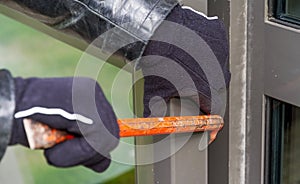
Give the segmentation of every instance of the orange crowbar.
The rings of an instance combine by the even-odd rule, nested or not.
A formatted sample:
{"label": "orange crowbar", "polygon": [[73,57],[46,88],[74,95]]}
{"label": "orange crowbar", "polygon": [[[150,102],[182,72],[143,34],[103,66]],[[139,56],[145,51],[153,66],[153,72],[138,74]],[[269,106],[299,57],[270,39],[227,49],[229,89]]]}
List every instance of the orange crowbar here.
{"label": "orange crowbar", "polygon": [[[201,116],[184,116],[143,118],[119,119],[118,122],[120,130],[120,137],[143,136],[147,136],[165,134],[179,133],[196,132],[201,132],[210,131],[210,143],[216,138],[217,134],[222,128],[224,123],[222,117],[217,115],[203,115]],[[29,119],[25,119],[23,121],[29,144],[31,149],[43,149],[51,147],[57,144],[66,140],[74,138],[74,137],[66,132],[59,130],[53,129],[46,125],[42,123]]]}

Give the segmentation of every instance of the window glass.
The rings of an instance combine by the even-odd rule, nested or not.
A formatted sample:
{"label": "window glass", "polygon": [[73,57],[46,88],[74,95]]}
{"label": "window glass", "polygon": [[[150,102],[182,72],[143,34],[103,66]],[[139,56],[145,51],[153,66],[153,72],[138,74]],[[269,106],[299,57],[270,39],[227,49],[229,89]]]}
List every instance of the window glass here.
{"label": "window glass", "polygon": [[286,5],[286,11],[287,15],[288,15],[295,18],[300,19],[300,1],[298,0],[287,0]]}
{"label": "window glass", "polygon": [[280,184],[293,184],[300,183],[300,174],[299,176],[300,165],[300,108],[271,98],[268,100],[269,118],[269,130],[267,148],[268,151],[266,156],[268,161],[267,165],[269,168],[268,172],[269,179],[269,183]]}
{"label": "window glass", "polygon": [[[0,33],[0,68],[5,68],[10,70],[14,76],[31,77],[50,77],[73,76],[77,63],[81,59],[82,52],[48,36],[32,29],[22,24],[8,18],[0,14],[0,22],[1,26]],[[86,183],[102,183],[106,184],[111,183],[134,183],[134,175],[133,166],[113,162],[108,170],[101,175],[83,167],[76,167],[64,169],[53,167],[47,164],[42,151],[33,151],[21,146],[12,146],[7,151],[4,157],[0,163],[0,183],[29,184],[47,184]],[[110,101],[110,93],[114,76],[118,74],[119,69],[111,65],[107,64],[102,69],[102,76],[99,76],[99,82],[106,96]],[[119,156],[134,158],[134,150],[125,150],[119,147],[112,153],[112,158]],[[123,85],[131,85],[131,75],[124,75],[125,81]],[[131,95],[123,94],[122,90],[115,90],[121,98],[127,98]],[[118,118],[131,117],[131,114],[122,113]],[[133,138],[121,139],[133,144]],[[127,106],[120,108],[129,108]],[[104,62],[100,60],[96,62]]]}

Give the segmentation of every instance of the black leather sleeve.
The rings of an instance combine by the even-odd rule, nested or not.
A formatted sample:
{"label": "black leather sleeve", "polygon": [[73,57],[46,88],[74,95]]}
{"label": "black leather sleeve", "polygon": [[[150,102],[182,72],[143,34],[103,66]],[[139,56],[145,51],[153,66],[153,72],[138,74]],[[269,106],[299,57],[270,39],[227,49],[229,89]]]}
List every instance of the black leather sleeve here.
{"label": "black leather sleeve", "polygon": [[13,119],[13,116],[15,108],[15,101],[14,86],[14,82],[12,77],[9,71],[5,70],[0,70],[0,161],[3,156],[10,139]]}

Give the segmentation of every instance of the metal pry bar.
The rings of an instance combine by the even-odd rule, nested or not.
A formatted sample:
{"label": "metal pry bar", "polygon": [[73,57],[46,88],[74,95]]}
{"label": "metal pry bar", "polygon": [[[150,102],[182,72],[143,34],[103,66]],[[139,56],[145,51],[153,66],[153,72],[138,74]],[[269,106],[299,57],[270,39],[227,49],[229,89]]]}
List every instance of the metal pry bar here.
{"label": "metal pry bar", "polygon": [[[120,137],[143,136],[148,136],[164,134],[196,132],[203,132],[207,131],[210,133],[209,144],[216,138],[217,134],[222,128],[224,123],[222,117],[217,115],[203,115],[201,116],[184,116],[143,118],[119,119],[118,122],[120,130]],[[31,149],[45,149],[53,146],[64,141],[75,138],[73,136],[64,131],[51,128],[46,124],[29,119],[25,118],[23,121],[29,144]]]}

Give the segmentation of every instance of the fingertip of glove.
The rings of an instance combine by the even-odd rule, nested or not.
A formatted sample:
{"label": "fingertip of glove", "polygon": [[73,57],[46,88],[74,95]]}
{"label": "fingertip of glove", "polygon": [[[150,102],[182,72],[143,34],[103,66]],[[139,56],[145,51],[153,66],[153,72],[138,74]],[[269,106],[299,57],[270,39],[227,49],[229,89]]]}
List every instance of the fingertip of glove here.
{"label": "fingertip of glove", "polygon": [[58,156],[56,152],[55,154],[55,150],[51,149],[47,149],[45,150],[44,151],[44,156],[46,160],[46,161],[48,164],[49,165],[57,167],[66,167],[68,166],[66,162],[62,159],[61,159],[59,155]]}
{"label": "fingertip of glove", "polygon": [[55,166],[59,166],[60,164],[59,165],[57,161],[56,163],[56,158],[55,160],[51,153],[51,150],[50,152],[48,148],[47,150],[44,150],[44,156],[48,165]]}
{"label": "fingertip of glove", "polygon": [[92,165],[86,166],[86,167],[91,169],[96,172],[101,173],[108,169],[109,165],[110,167],[111,161],[111,160],[107,158],[103,160],[99,163]]}
{"label": "fingertip of glove", "polygon": [[69,167],[77,165],[79,165],[91,157],[95,155],[95,152],[92,152],[92,149],[89,148],[87,144],[83,146],[81,143],[84,142],[83,139],[75,138],[76,139],[69,140],[62,143],[58,144],[53,147],[49,148],[44,151],[44,155],[48,164],[53,166],[60,167]]}

